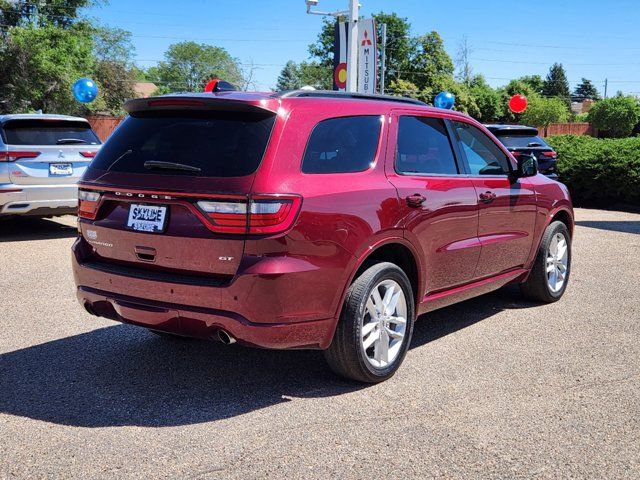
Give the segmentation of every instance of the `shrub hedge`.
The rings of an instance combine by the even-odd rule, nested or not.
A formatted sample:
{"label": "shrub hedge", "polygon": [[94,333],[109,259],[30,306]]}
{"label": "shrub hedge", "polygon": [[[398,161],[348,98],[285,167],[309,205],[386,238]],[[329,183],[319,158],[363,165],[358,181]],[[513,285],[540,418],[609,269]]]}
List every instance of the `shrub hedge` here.
{"label": "shrub hedge", "polygon": [[599,139],[587,136],[562,135],[548,138],[548,142],[558,153],[558,169],[560,180],[568,186],[576,204],[586,204],[605,205],[609,203],[628,203],[640,206],[640,137],[616,139]]}

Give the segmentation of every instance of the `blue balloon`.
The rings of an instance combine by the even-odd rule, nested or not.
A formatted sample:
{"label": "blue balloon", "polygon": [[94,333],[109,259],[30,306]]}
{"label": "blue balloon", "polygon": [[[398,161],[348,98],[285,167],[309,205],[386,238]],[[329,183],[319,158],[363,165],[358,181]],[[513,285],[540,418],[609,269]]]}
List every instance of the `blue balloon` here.
{"label": "blue balloon", "polygon": [[86,78],[82,78],[73,83],[72,91],[74,98],[78,101],[82,103],[89,103],[93,101],[97,97],[98,93],[98,88],[95,82],[90,79]]}
{"label": "blue balloon", "polygon": [[435,107],[445,109],[452,109],[455,103],[455,97],[452,93],[448,92],[440,92],[435,98],[434,103]]}

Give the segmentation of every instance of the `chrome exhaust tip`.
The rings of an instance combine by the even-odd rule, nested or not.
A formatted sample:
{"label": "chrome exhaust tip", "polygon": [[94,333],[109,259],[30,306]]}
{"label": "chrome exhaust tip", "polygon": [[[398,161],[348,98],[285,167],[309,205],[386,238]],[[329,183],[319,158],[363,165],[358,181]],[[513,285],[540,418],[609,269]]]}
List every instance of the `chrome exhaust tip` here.
{"label": "chrome exhaust tip", "polygon": [[236,339],[226,331],[221,329],[222,330],[218,330],[218,337],[221,342],[226,345],[230,345],[236,343]]}
{"label": "chrome exhaust tip", "polygon": [[98,316],[96,312],[93,309],[91,305],[87,302],[83,304],[83,306],[88,313],[94,316]]}

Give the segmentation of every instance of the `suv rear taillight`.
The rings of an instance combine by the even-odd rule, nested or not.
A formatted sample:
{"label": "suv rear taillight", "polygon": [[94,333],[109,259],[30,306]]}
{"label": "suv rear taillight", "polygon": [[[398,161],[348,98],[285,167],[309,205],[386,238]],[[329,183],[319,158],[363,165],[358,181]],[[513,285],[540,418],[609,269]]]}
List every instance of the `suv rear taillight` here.
{"label": "suv rear taillight", "polygon": [[302,200],[299,196],[279,195],[260,195],[251,197],[248,202],[244,201],[205,200],[196,202],[199,209],[206,215],[211,230],[222,233],[253,234],[271,234],[283,232],[291,227],[297,216]]}
{"label": "suv rear taillight", "polygon": [[98,209],[101,197],[101,193],[95,191],[83,190],[79,189],[78,192],[79,205],[78,208],[78,216],[82,218],[93,220],[95,219]]}
{"label": "suv rear taillight", "polygon": [[82,157],[87,158],[93,158],[97,155],[97,151],[82,151],[80,152],[79,152]]}
{"label": "suv rear taillight", "polygon": [[12,151],[10,152],[0,152],[0,162],[12,162],[24,158],[35,158],[39,156],[41,152],[29,151]]}
{"label": "suv rear taillight", "polygon": [[546,151],[544,152],[541,153],[546,157],[551,158],[557,158],[557,153],[554,151]]}

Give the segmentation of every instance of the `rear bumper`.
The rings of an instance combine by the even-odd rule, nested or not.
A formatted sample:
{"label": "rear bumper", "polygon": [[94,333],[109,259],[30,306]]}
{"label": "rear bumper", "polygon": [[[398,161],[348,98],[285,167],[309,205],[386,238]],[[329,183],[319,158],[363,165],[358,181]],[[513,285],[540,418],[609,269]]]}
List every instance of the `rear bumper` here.
{"label": "rear bumper", "polygon": [[9,184],[0,184],[0,215],[59,215],[71,213],[75,214],[77,210],[77,184],[53,185],[20,185],[8,183]]}
{"label": "rear bumper", "polygon": [[224,330],[241,344],[254,347],[280,349],[298,349],[302,348],[317,349],[327,348],[330,342],[329,333],[333,331],[334,319],[284,324],[259,324],[250,322],[238,314],[221,310],[204,309],[139,299],[93,289],[86,287],[77,287],[77,298],[89,313],[114,320],[156,330],[190,337],[206,339],[216,339],[219,330]]}
{"label": "rear bumper", "polygon": [[223,329],[242,344],[264,348],[285,349],[303,348],[324,349],[329,346],[336,325],[334,295],[339,299],[340,291],[334,277],[309,266],[288,263],[286,258],[279,264],[280,268],[268,272],[266,267],[274,268],[270,262],[260,271],[260,261],[242,269],[233,279],[218,285],[210,284],[178,283],[169,276],[161,280],[124,274],[115,269],[108,271],[97,269],[86,252],[91,247],[81,238],[73,245],[72,264],[79,302],[91,313],[114,320],[180,335],[206,339],[217,338],[218,330]]}

